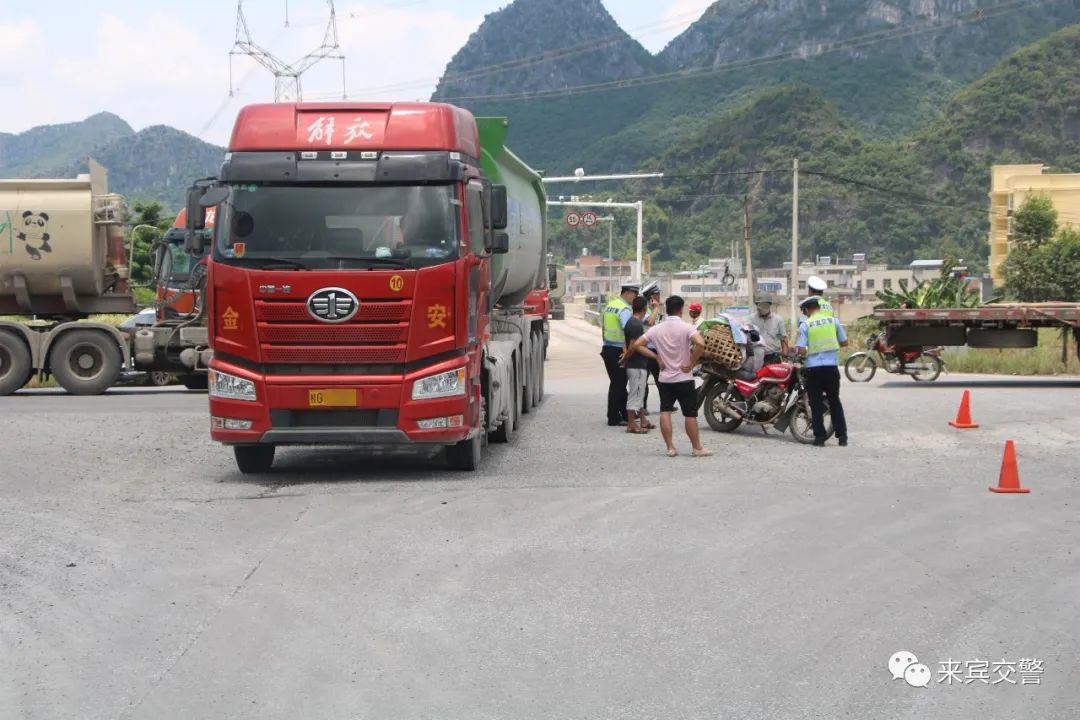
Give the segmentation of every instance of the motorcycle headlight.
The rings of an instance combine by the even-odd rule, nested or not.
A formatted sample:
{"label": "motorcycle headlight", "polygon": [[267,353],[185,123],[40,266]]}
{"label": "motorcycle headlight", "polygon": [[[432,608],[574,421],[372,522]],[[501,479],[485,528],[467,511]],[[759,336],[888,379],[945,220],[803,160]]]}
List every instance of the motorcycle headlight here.
{"label": "motorcycle headlight", "polygon": [[257,401],[255,382],[216,370],[210,370],[208,380],[209,396],[227,399],[250,401]]}
{"label": "motorcycle headlight", "polygon": [[412,400],[430,399],[456,396],[465,394],[465,368],[460,368],[416,380],[413,385],[412,394]]}

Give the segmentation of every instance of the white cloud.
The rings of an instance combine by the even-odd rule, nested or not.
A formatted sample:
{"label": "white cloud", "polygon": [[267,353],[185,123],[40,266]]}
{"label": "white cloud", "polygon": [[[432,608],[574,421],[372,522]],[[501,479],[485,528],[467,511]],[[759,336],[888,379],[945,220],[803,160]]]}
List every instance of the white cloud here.
{"label": "white cloud", "polygon": [[663,49],[669,41],[681,33],[702,15],[711,3],[706,0],[670,0],[669,6],[653,31],[644,32],[639,39],[646,48],[655,53]]}
{"label": "white cloud", "polygon": [[41,61],[42,57],[41,49],[44,44],[44,35],[36,22],[30,18],[6,23],[0,21],[0,38],[4,38],[0,45],[0,78],[12,77]]}

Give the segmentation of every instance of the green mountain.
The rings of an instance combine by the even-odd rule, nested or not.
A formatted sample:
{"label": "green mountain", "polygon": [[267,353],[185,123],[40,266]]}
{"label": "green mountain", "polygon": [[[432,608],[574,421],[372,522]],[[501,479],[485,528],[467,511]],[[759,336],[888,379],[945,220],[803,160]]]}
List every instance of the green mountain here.
{"label": "green mountain", "polygon": [[39,126],[18,134],[0,133],[0,177],[41,177],[42,168],[52,169],[61,166],[80,154],[84,154],[91,148],[133,135],[134,131],[124,120],[110,113],[103,112],[91,116],[80,122]]}
{"label": "green mountain", "polygon": [[[669,225],[665,241],[652,244],[657,259],[686,264],[703,255],[724,255],[731,239],[742,237],[742,197],[750,197],[756,265],[779,266],[789,255],[791,204],[791,157],[800,158],[800,232],[805,253],[848,256],[861,251],[877,262],[906,262],[919,255],[954,254],[977,266],[986,255],[987,206],[990,166],[995,163],[1040,162],[1063,171],[1080,171],[1080,25],[1060,31],[1012,55],[948,103],[937,121],[901,140],[867,140],[818,90],[802,85],[766,91],[744,108],[718,115],[703,128],[649,162],[674,175],[652,194]],[[770,170],[749,175],[711,174],[735,170]],[[653,189],[641,182],[632,191],[643,194]]]}
{"label": "green mountain", "polygon": [[[224,149],[167,126],[160,125],[149,127],[130,136],[94,148],[89,154],[108,169],[110,189],[131,198],[161,201],[167,208],[178,209],[183,205],[186,190],[193,180],[216,175],[224,156]],[[85,171],[85,161],[80,159],[69,164],[60,176],[70,175]]]}
{"label": "green mountain", "polygon": [[432,99],[453,99],[484,95],[516,94],[552,90],[644,76],[661,69],[662,65],[616,23],[600,0],[517,0],[506,7],[486,16],[482,24],[450,61]]}
{"label": "green mountain", "polygon": [[[600,73],[606,64],[581,54],[578,39],[567,39],[564,25],[524,24],[515,29],[496,25],[490,16],[448,68],[447,77],[475,74],[460,102],[480,115],[506,115],[512,118],[514,149],[539,167],[561,175],[577,166],[629,171],[700,129],[716,113],[741,107],[763,89],[798,84],[814,86],[866,137],[882,139],[906,136],[937,119],[948,100],[1010,53],[1080,19],[1080,0],[1056,0],[1034,3],[1015,0],[720,0],[655,58],[649,74]],[[508,13],[527,3],[534,12],[577,14],[581,0],[518,0],[500,13]],[[521,42],[545,49],[524,61]],[[530,77],[543,77],[543,83],[517,82],[527,69]],[[629,44],[620,43],[602,52],[628,52]],[[483,55],[465,51],[482,45],[492,49]],[[588,68],[589,83],[576,80]]]}
{"label": "green mountain", "polygon": [[182,205],[186,188],[193,179],[216,174],[225,149],[204,142],[184,132],[165,126],[154,126],[136,132],[122,119],[110,113],[99,113],[79,122],[36,127],[19,134],[0,134],[0,178],[59,178],[72,177],[87,170],[86,157],[93,157],[109,171],[110,190],[123,194],[130,199],[157,200],[176,210]]}

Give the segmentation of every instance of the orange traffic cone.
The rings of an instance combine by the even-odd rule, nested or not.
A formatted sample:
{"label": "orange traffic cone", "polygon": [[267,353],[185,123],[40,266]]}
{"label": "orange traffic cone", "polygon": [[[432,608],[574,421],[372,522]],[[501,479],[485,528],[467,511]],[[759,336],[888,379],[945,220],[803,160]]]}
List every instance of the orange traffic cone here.
{"label": "orange traffic cone", "polygon": [[990,486],[989,491],[997,493],[1030,493],[1029,489],[1020,486],[1015,450],[1013,440],[1006,440],[998,487]]}
{"label": "orange traffic cone", "polygon": [[955,420],[948,423],[953,427],[960,429],[970,429],[979,427],[980,426],[972,421],[970,411],[970,392],[966,389],[963,394],[961,403]]}

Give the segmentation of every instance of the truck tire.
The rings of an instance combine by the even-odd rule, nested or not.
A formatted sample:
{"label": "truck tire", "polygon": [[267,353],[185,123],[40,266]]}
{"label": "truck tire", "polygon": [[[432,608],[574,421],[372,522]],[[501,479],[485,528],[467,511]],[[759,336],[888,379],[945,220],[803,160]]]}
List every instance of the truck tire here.
{"label": "truck tire", "polygon": [[454,470],[469,472],[477,470],[481,461],[483,432],[479,432],[471,439],[465,440],[446,447],[446,456],[448,467]]}
{"label": "truck tire", "polygon": [[[546,344],[543,346],[538,345],[536,355],[534,362],[533,389],[533,396],[532,400],[534,408],[539,406],[543,399],[543,386],[544,368],[546,352]],[[537,339],[543,341],[543,334],[538,334]]]}
{"label": "truck tire", "polygon": [[275,455],[275,445],[237,445],[233,447],[236,464],[242,474],[255,474],[266,473],[271,469]]}
{"label": "truck tire", "polygon": [[512,375],[511,381],[514,385],[514,389],[509,393],[510,402],[511,406],[507,414],[507,418],[502,422],[496,430],[491,433],[491,440],[496,443],[509,444],[513,441],[514,433],[516,426],[516,419],[518,412],[517,408],[520,401],[520,392],[516,391],[517,380],[515,371]]}
{"label": "truck tire", "polygon": [[168,373],[164,371],[152,371],[147,374],[146,385],[154,387],[163,387],[169,385],[172,381],[172,376]]}
{"label": "truck tire", "polygon": [[49,371],[66,391],[74,395],[100,395],[117,382],[122,363],[121,352],[115,340],[104,332],[93,330],[73,330],[65,333],[55,342],[49,354]]}
{"label": "truck tire", "polygon": [[24,386],[32,375],[31,358],[29,349],[21,338],[10,332],[0,330],[0,396],[9,395]]}
{"label": "truck tire", "polygon": [[535,367],[535,344],[536,338],[535,333],[532,333],[528,344],[529,352],[523,358],[522,365],[523,375],[521,385],[521,393],[519,407],[522,414],[530,414],[533,404],[533,379],[535,376],[534,365]]}
{"label": "truck tire", "polygon": [[179,377],[179,379],[186,389],[194,391],[204,390],[208,390],[208,374],[204,373],[194,373],[185,375]]}

